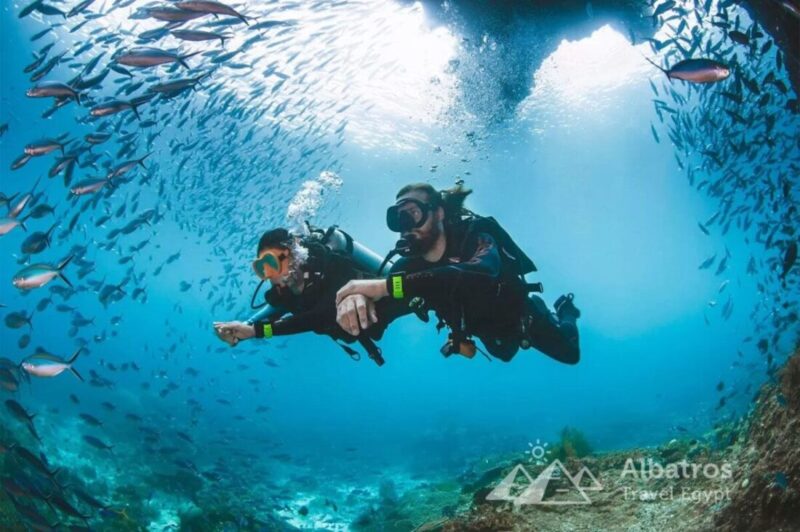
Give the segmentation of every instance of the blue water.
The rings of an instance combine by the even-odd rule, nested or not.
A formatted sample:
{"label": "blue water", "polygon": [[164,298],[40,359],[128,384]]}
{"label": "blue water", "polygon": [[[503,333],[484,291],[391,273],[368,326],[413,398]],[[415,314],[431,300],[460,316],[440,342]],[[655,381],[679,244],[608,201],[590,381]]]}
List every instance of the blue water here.
{"label": "blue water", "polygon": [[[759,282],[778,290],[796,310],[797,294],[780,290],[772,264],[782,257],[779,247],[766,248],[735,222],[725,234],[715,225],[706,236],[697,226],[722,208],[721,200],[691,186],[654,108],[651,81],[663,92],[670,82],[640,56],[654,56],[645,43],[633,48],[625,34],[603,24],[570,43],[559,40],[529,81],[530,92],[504,117],[480,115],[481,102],[467,102],[470,86],[451,61],[466,63],[483,53],[460,41],[456,29],[430,21],[420,5],[384,3],[331,6],[325,23],[323,6],[236,6],[261,17],[295,21],[284,29],[265,29],[257,43],[216,69],[211,56],[188,58],[192,74],[212,73],[195,92],[141,106],[142,119],[155,123],[142,129],[130,112],[88,122],[88,106],[68,105],[46,120],[41,117],[52,101],[26,98],[31,54],[50,41],[68,54],[93,31],[121,35],[128,46],[141,31],[158,27],[155,20],[131,20],[114,11],[69,34],[78,16],[35,43],[29,38],[61,17],[17,17],[22,4],[3,4],[0,123],[10,124],[0,140],[1,190],[6,195],[36,190],[57,212],[0,237],[0,300],[8,311],[33,312],[32,327],[0,328],[1,355],[17,362],[40,346],[63,358],[85,345],[75,366],[87,383],[65,373],[54,379],[32,379],[11,396],[35,415],[41,446],[4,410],[3,425],[17,442],[42,451],[51,464],[89,482],[97,497],[131,509],[139,526],[164,520],[189,499],[152,475],[174,475],[176,457],[190,460],[198,470],[219,472],[216,489],[261,514],[350,487],[374,490],[385,478],[452,477],[491,456],[526,451],[531,440],[556,441],[563,426],[577,427],[598,451],[657,444],[676,436],[677,425],[699,438],[717,422],[745,412],[758,385],[769,378],[763,356],[747,338],[754,335]],[[536,263],[549,306],[563,292],[574,292],[580,312],[581,362],[566,366],[534,351],[521,351],[511,363],[439,355],[444,336],[410,315],[392,324],[380,344],[388,363],[380,369],[367,359],[355,364],[328,339],[312,335],[249,341],[230,349],[213,335],[211,321],[248,318],[250,296],[257,283],[250,266],[258,238],[267,228],[294,223],[286,209],[304,185],[333,170],[342,182],[306,207],[315,225],[338,225],[381,255],[396,241],[382,220],[398,189],[408,182],[427,181],[443,189],[460,177],[475,191],[467,202],[472,211],[496,217]],[[102,125],[116,137],[98,148],[98,168],[76,168],[73,181],[106,173],[102,165],[153,153],[116,188],[82,213],[74,229],[61,234],[92,197],[70,198],[62,177],[46,177],[57,153],[35,158],[15,172],[8,169],[29,142],[66,133],[76,142]],[[79,280],[75,264],[64,271],[79,291],[66,300],[48,290],[62,281],[24,293],[11,286],[26,235],[59,222],[52,245],[34,259],[55,264],[83,245],[93,270]],[[712,112],[685,85],[674,81],[670,87],[691,99],[679,112],[697,121]],[[57,66],[45,79],[70,79],[102,46]],[[115,239],[107,236],[152,207],[161,219]],[[133,71],[133,80],[178,78],[183,69],[166,66]],[[91,97],[99,102],[129,82],[113,71]],[[118,300],[103,304],[89,281],[112,285],[126,281]],[[772,103],[779,132],[797,132],[797,116]],[[231,52],[256,33],[239,25],[221,29],[236,36],[224,48]],[[787,172],[800,150],[789,142],[783,164],[796,197],[798,177]],[[725,272],[697,268],[706,258],[730,256]],[[113,455],[90,447],[80,438],[88,433],[115,447]],[[720,410],[717,382],[741,391]],[[262,73],[274,60],[289,79],[272,92],[280,78]],[[790,333],[771,349],[779,361],[792,347]],[[136,148],[119,158],[122,134],[132,132]],[[182,43],[184,51],[219,50],[219,43]],[[90,413],[105,422],[99,429],[80,422],[79,413]],[[600,65],[587,73],[580,57],[591,50]],[[113,382],[113,387],[89,386],[90,371]],[[70,331],[75,311],[94,323]],[[143,441],[142,425],[159,432],[158,443]],[[148,244],[125,265],[118,262],[143,240]],[[686,168],[703,164],[703,154],[683,158]],[[745,273],[751,256],[762,265],[756,275]],[[720,311],[730,297],[735,309],[726,321]],[[177,470],[211,485],[211,481],[179,465]],[[114,3],[105,1],[88,8],[102,14]],[[54,302],[41,313],[34,308],[46,296]],[[180,448],[175,456],[153,451],[168,446]],[[174,49],[175,39],[148,45]],[[32,337],[27,348],[18,344],[23,333]],[[113,216],[99,228],[95,222],[106,213]],[[113,44],[93,73],[109,61]],[[57,312],[56,304],[68,304],[74,311]],[[134,361],[140,370],[119,368]],[[775,74],[789,86],[785,70]],[[131,298],[138,287],[147,297]],[[737,205],[755,200],[738,196]]]}

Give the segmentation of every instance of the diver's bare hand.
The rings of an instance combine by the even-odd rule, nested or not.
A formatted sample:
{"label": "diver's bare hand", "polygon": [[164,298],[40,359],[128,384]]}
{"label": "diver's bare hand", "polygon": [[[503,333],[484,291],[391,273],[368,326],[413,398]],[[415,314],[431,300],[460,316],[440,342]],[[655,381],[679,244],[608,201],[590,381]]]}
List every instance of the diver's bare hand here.
{"label": "diver's bare hand", "polygon": [[239,341],[252,338],[255,336],[255,331],[253,326],[244,322],[236,321],[230,322],[214,322],[215,331],[219,338],[227,343],[231,346],[237,345]]}
{"label": "diver's bare hand", "polygon": [[358,336],[361,331],[365,330],[378,321],[374,302],[363,295],[359,294],[354,294],[344,298],[337,306],[337,322],[344,331],[353,336]]}
{"label": "diver's bare hand", "polygon": [[375,279],[373,280],[351,280],[337,291],[336,302],[338,307],[345,298],[355,294],[359,294],[374,301],[378,300],[389,295],[386,285],[385,279]]}

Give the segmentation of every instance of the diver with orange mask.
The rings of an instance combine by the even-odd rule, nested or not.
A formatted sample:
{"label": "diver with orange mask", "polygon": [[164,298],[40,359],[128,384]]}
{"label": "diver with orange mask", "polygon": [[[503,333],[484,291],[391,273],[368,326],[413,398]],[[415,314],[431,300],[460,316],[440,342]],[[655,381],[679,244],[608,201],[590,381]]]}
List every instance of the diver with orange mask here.
{"label": "diver with orange mask", "polygon": [[[257,250],[257,257],[252,263],[253,270],[260,282],[252,297],[251,306],[261,310],[248,321],[214,322],[214,328],[218,337],[233,347],[243,340],[312,332],[329,336],[354,359],[360,359],[359,352],[346,345],[358,341],[378,366],[384,363],[380,349],[373,342],[382,336],[383,328],[370,329],[366,325],[358,335],[350,335],[337,324],[336,291],[350,281],[356,279],[373,278],[380,262],[380,257],[354,241],[345,233],[335,227],[324,231],[308,227],[307,235],[295,235],[282,228],[267,231],[260,239]],[[362,314],[369,313],[362,325],[377,321],[377,309],[363,298],[353,298],[351,304],[363,306]],[[265,293],[265,304],[254,305],[261,287],[266,281],[272,286]]]}

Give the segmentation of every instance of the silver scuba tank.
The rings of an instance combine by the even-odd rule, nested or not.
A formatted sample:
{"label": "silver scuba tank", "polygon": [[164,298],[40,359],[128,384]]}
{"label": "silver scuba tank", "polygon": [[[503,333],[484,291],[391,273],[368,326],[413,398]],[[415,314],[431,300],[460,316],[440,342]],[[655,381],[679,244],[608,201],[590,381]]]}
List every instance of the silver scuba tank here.
{"label": "silver scuba tank", "polygon": [[[332,250],[351,257],[356,266],[361,270],[378,276],[383,258],[373,251],[356,241],[348,234],[341,230],[336,226],[332,226],[324,231],[319,228],[315,228],[306,222],[306,233],[305,238],[315,239]],[[271,317],[284,313],[281,309],[268,304],[259,310],[247,320],[248,325],[258,321],[268,321]]]}

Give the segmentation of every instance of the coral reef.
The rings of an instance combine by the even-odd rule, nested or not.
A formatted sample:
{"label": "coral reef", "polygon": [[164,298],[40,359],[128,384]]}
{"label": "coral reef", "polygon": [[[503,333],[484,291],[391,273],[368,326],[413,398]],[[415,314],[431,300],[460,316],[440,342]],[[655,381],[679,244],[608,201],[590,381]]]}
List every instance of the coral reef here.
{"label": "coral reef", "polygon": [[742,445],[734,449],[743,467],[735,476],[737,489],[733,492],[730,504],[716,517],[715,527],[721,530],[741,530],[746,528],[761,530],[800,530],[800,435],[800,350],[798,350],[783,369],[779,384],[765,387],[758,396],[753,413],[742,429]]}
{"label": "coral reef", "polygon": [[[450,519],[429,522],[416,530],[452,532],[468,531],[669,530],[697,531],[706,530],[757,530],[777,532],[800,529],[800,414],[800,350],[796,350],[782,370],[778,381],[763,386],[750,413],[741,420],[721,424],[700,439],[675,439],[662,446],[591,455],[588,443],[578,431],[566,428],[562,433],[562,440],[553,450],[551,459],[563,460],[563,466],[577,485],[587,486],[584,470],[591,472],[602,489],[584,491],[589,501],[562,505],[515,500],[536,482],[512,483],[506,500],[495,500],[490,494],[518,471],[520,459],[510,458],[465,486],[465,492],[473,494],[467,511]],[[553,494],[550,489],[544,491],[545,498]]]}

